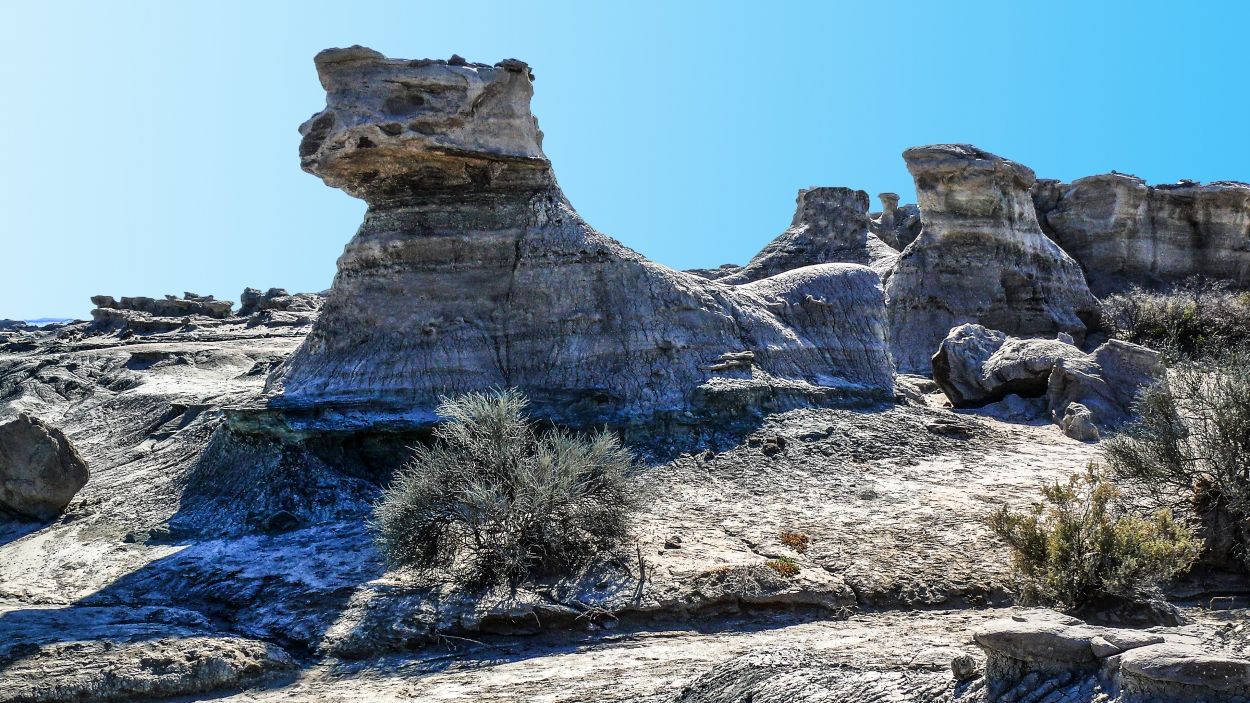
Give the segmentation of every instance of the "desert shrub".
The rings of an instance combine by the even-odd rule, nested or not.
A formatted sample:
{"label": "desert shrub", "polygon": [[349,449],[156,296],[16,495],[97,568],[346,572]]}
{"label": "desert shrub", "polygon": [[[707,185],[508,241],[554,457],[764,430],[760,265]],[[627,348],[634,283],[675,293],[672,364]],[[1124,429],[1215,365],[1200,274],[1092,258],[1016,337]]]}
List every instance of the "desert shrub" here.
{"label": "desert shrub", "polygon": [[1179,513],[1192,512],[1209,527],[1244,524],[1250,515],[1250,352],[1238,349],[1202,363],[1188,362],[1174,366],[1167,381],[1146,389],[1135,404],[1136,420],[1103,444],[1104,454],[1116,481],[1128,486],[1158,507],[1168,507]]}
{"label": "desert shrub", "polygon": [[807,535],[789,530],[783,530],[780,534],[780,540],[783,545],[788,547],[800,554],[806,553],[809,545],[809,539]]}
{"label": "desert shrub", "polygon": [[418,448],[375,506],[376,543],[389,564],[453,578],[456,582],[473,587],[507,583],[514,588],[529,577],[567,572],[588,563],[595,555],[618,546],[627,537],[638,500],[632,476],[636,464],[632,455],[612,434],[578,435],[555,429],[540,435],[522,414],[527,402],[519,392],[511,390],[486,394],[472,393],[442,401],[437,412],[445,421],[436,428],[434,443]]}
{"label": "desert shrub", "polygon": [[1223,283],[1191,278],[1166,292],[1151,292],[1136,286],[1124,293],[1109,296],[1102,301],[1104,325],[1114,337],[1160,350],[1170,360],[1217,355],[1231,349],[1246,347],[1250,340],[1250,294],[1233,292]]}
{"label": "desert shrub", "polygon": [[783,556],[771,561],[764,562],[770,567],[783,576],[788,577],[797,576],[800,572],[800,568],[793,558]]}
{"label": "desert shrub", "polygon": [[1187,569],[1197,557],[1202,543],[1164,507],[1145,519],[1124,509],[1118,490],[1101,471],[1092,467],[1085,475],[1073,475],[1066,484],[1056,483],[1042,488],[1043,500],[1022,513],[1012,513],[1005,505],[988,519],[991,529],[1006,542],[1012,554],[1014,572],[1023,602],[1051,604],[1070,609],[1102,599],[1148,600],[1157,590],[1159,583]]}

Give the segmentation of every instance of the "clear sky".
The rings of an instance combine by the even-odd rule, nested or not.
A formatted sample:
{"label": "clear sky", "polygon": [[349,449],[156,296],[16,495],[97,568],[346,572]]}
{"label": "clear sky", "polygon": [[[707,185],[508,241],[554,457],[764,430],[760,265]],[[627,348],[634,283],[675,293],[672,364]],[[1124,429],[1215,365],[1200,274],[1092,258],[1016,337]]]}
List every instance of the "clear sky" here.
{"label": "clear sky", "polygon": [[546,135],[544,147],[571,202],[593,226],[649,257],[680,269],[743,262],[788,226],[798,188],[839,185],[915,197],[900,153],[910,145],[967,141],[1034,168],[1040,177],[1070,179],[1116,169],[1156,182],[1250,180],[1250,2],[785,2],[389,2],[68,2],[0,0],[0,126],[5,164],[0,170],[0,318],[88,317],[90,294],[161,296],[189,291],[235,300],[245,286],[315,292],[330,287],[336,258],[359,224],[365,206],[298,169],[296,126],[325,104],[311,58],[322,48],[362,44],[401,59],[462,55],[472,61],[526,60],[536,75],[533,109]]}

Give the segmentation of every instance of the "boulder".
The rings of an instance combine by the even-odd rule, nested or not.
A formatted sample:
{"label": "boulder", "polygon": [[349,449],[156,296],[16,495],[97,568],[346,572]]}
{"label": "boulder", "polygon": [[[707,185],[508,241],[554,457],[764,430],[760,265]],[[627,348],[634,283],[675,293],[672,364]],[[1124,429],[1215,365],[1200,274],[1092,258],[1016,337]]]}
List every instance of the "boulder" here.
{"label": "boulder", "polygon": [[20,414],[0,424],[0,508],[23,517],[41,520],[49,520],[60,514],[89,478],[88,466],[60,430],[38,419],[25,414]]}
{"label": "boulder", "polygon": [[1070,184],[1049,180],[1036,182],[1031,194],[1042,225],[1061,247],[1083,265],[1092,291],[1100,296],[1119,292],[1134,284],[1146,287],[1166,286],[1194,275],[1227,281],[1238,287],[1250,287],[1250,184],[1230,181],[1215,182],[1204,185],[1190,180],[1171,185],[1148,186],[1142,178],[1115,172],[1078,179]]}
{"label": "boulder", "polygon": [[803,267],[741,285],[729,285],[655,264],[587,225],[564,196],[541,148],[542,134],[529,108],[533,85],[527,64],[511,59],[494,65],[389,59],[367,48],[324,50],[315,61],[328,104],[301,127],[300,167],[369,204],[366,220],[346,247],[320,316],[299,350],[268,379],[266,406],[255,410],[297,432],[324,421],[335,430],[376,427],[417,427],[433,422],[440,395],[515,386],[530,396],[532,415],[564,424],[626,426],[651,418],[698,418],[711,381],[744,371],[712,369],[723,354],[753,351],[750,379],[732,378],[735,384],[800,387],[811,397],[892,398],[893,390],[883,296],[877,274],[865,266],[835,262]]}
{"label": "boulder", "polygon": [[1071,403],[1065,409],[1059,423],[1061,429],[1067,437],[1081,441],[1095,442],[1100,440],[1100,434],[1093,420],[1093,415],[1085,406],[1079,403]]}
{"label": "boulder", "polygon": [[[1054,339],[1020,339],[974,324],[964,324],[952,329],[931,360],[934,381],[956,408],[976,408],[995,403],[1012,394],[1025,398],[1044,397],[1052,419],[1067,431],[1070,425],[1079,439],[1096,439],[1094,427],[1110,428],[1120,425],[1131,416],[1133,403],[1142,389],[1164,379],[1165,371],[1158,353],[1147,348],[1118,340],[1111,340],[1101,345],[1090,355],[1067,342]],[[1065,423],[1068,407],[1075,403],[1083,406]]]}
{"label": "boulder", "polygon": [[903,251],[888,278],[886,294],[894,359],[901,373],[923,373],[929,370],[931,357],[952,327],[973,322],[1015,336],[1054,336],[1065,331],[1081,344],[1089,326],[1096,325],[1098,309],[1079,264],[1042,233],[1035,216],[1030,188],[1036,178],[1029,168],[968,145],[937,145],[908,149],[902,154],[915,181],[923,223],[922,234]]}
{"label": "boulder", "polygon": [[797,205],[790,228],[771,242],[742,269],[718,279],[724,283],[739,284],[755,281],[786,271],[817,264],[840,262],[868,265],[882,275],[893,266],[898,253],[869,231],[868,209],[869,199],[866,192],[843,187],[818,187],[799,191],[796,201]]}
{"label": "boulder", "polygon": [[1012,394],[1024,397],[1039,397],[1046,394],[1051,369],[1059,358],[1084,359],[1088,356],[1072,345],[1058,340],[1038,339],[1018,339],[976,324],[965,324],[953,329],[941,343],[931,361],[934,380],[954,406],[960,408],[979,407],[999,401]]}

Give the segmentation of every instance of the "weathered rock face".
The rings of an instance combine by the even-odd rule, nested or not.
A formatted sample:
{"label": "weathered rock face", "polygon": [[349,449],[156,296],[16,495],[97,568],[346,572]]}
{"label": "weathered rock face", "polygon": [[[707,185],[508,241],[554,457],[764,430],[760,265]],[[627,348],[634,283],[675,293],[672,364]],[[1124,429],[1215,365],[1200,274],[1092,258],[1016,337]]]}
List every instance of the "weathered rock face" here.
{"label": "weathered rock face", "polygon": [[819,187],[799,191],[796,210],[790,228],[771,242],[741,270],[718,279],[724,283],[739,284],[754,281],[808,265],[839,262],[867,265],[882,275],[892,267],[898,253],[869,231],[868,206],[869,200],[866,192],[843,187]]}
{"label": "weathered rock face", "polygon": [[1031,169],[968,145],[937,145],[909,149],[903,153],[915,181],[923,222],[923,232],[901,255],[886,285],[893,355],[900,373],[927,373],[933,353],[952,328],[970,321],[1017,336],[1053,336],[1062,331],[1082,342],[1088,326],[1096,324],[1097,308],[1079,265],[1040,231],[1029,190],[1035,178]]}
{"label": "weathered rock face", "polygon": [[1100,296],[1120,291],[1133,284],[1151,288],[1173,283],[1193,275],[1225,280],[1239,287],[1250,287],[1250,184],[1222,180],[1204,185],[1189,180],[1173,185],[1148,186],[1140,177],[1114,173],[1079,179],[1068,185],[1052,180],[1038,181],[1033,188],[1033,199],[1043,228],[1084,267],[1092,291]]}
{"label": "weathered rock face", "polygon": [[1079,404],[1088,411],[1091,421],[1098,426],[1109,427],[1120,424],[1128,418],[1135,398],[1142,389],[1166,378],[1166,372],[1159,353],[1151,349],[1119,340],[1110,340],[1097,348],[1093,354],[1085,358],[1070,357],[1057,359],[1049,376],[1046,394],[1049,408],[1056,422],[1065,416],[1070,404]]}
{"label": "weathered rock face", "polygon": [[108,310],[128,310],[148,313],[154,316],[171,317],[176,316],[201,315],[220,319],[230,316],[234,302],[230,301],[216,301],[213,296],[201,296],[187,291],[182,298],[167,294],[163,300],[146,297],[122,297],[119,301],[110,296],[94,296],[90,299],[98,308],[92,315],[98,317],[97,313]]}
{"label": "weathered rock face", "polygon": [[252,288],[246,288],[241,295],[239,315],[244,316],[269,310],[310,313],[317,313],[325,300],[320,294],[299,293],[292,295],[287,293],[286,289],[272,288],[263,293],[258,289]]}
{"label": "weathered rock face", "polygon": [[13,418],[0,424],[0,508],[24,517],[42,520],[50,519],[59,514],[89,479],[88,466],[60,430],[24,413]]}
{"label": "weathered rock face", "polygon": [[563,196],[541,148],[541,134],[528,106],[533,87],[527,65],[514,59],[494,65],[388,59],[366,48],[323,51],[316,59],[328,106],[302,126],[301,166],[370,205],[365,221],[338,261],[338,272],[317,324],[297,353],[269,379],[270,405],[290,418],[300,409],[313,409],[337,429],[396,422],[399,426],[429,423],[440,395],[514,385],[529,394],[535,415],[567,424],[628,423],[647,414],[697,412],[701,386],[724,373],[712,369],[723,353],[753,351],[753,361],[744,381],[774,388],[776,380],[863,395],[892,393],[892,369],[886,343],[883,297],[876,274],[866,267],[838,263],[804,268],[741,286],[726,285],[657,265],[587,226]]}

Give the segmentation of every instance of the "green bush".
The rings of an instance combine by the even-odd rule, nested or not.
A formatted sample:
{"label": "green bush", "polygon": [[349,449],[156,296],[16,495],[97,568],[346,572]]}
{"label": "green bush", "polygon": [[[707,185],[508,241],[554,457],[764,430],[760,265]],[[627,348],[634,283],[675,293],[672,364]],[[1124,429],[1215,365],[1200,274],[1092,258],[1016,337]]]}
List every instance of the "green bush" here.
{"label": "green bush", "polygon": [[1125,293],[1108,296],[1102,301],[1103,323],[1113,337],[1159,350],[1170,360],[1204,357],[1247,346],[1250,341],[1250,294],[1231,292],[1225,284],[1191,278],[1167,292],[1151,292],[1135,286]]}
{"label": "green bush", "polygon": [[519,392],[511,390],[487,394],[471,393],[443,401],[437,411],[446,421],[436,428],[434,444],[418,448],[375,507],[376,543],[389,565],[432,573],[471,587],[507,583],[514,588],[531,576],[563,574],[589,562],[595,555],[615,547],[629,536],[632,516],[640,503],[632,476],[636,464],[631,453],[607,432],[588,437],[555,430],[539,435],[522,414],[527,402]]}
{"label": "green bush", "polygon": [[1159,583],[1187,569],[1198,556],[1202,544],[1164,507],[1147,520],[1123,510],[1118,490],[1104,474],[1092,467],[1085,475],[1073,475],[1066,484],[1057,483],[1043,488],[1043,500],[1024,513],[1012,513],[1005,505],[988,519],[991,530],[1008,544],[1022,601],[1070,608],[1105,599],[1149,600],[1157,591]]}
{"label": "green bush", "polygon": [[[1125,427],[1121,433],[1103,443],[1103,450],[1115,480],[1149,500],[1156,507],[1169,507],[1179,514],[1192,513],[1207,527],[1208,547],[1235,548],[1237,559],[1246,560],[1245,544],[1236,544],[1250,514],[1250,352],[1236,350],[1203,363],[1187,362],[1173,366],[1167,383],[1155,385],[1142,393],[1134,409],[1139,418]],[[1213,555],[1216,563],[1228,562],[1228,554]]]}

